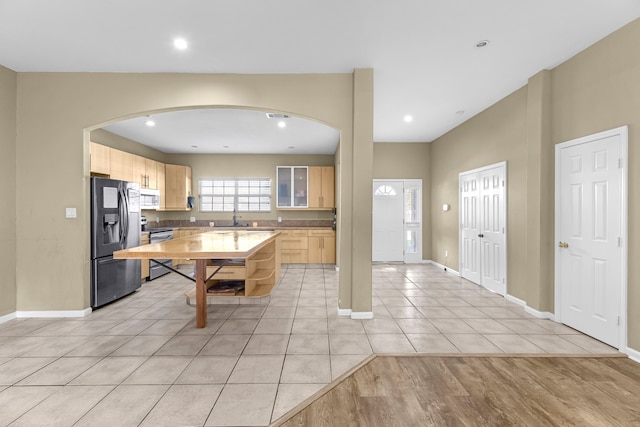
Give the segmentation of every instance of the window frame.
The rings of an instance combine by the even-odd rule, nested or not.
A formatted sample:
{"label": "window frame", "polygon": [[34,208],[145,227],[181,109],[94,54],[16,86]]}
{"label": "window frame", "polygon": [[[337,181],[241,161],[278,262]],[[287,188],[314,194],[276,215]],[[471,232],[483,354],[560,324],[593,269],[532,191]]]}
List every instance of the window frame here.
{"label": "window frame", "polygon": [[[263,213],[272,212],[272,178],[267,177],[237,178],[218,177],[214,178],[199,178],[199,212],[206,213],[225,213],[232,212]],[[211,188],[210,192],[205,194],[203,191],[203,183],[207,187]],[[249,206],[257,203],[259,209],[248,209]],[[210,198],[211,202],[202,203],[205,198]],[[240,193],[240,188],[246,188],[247,192]],[[211,209],[204,209],[203,206],[211,206]],[[215,198],[221,198],[221,202],[216,202]],[[251,202],[251,198],[257,198],[257,201]],[[231,203],[223,199],[232,199]],[[221,206],[221,209],[215,209],[215,206]],[[252,189],[258,191],[252,194]],[[268,189],[268,193],[262,192]],[[249,184],[244,187],[244,183]],[[268,199],[267,203],[263,200]],[[240,200],[244,198],[249,200]]]}

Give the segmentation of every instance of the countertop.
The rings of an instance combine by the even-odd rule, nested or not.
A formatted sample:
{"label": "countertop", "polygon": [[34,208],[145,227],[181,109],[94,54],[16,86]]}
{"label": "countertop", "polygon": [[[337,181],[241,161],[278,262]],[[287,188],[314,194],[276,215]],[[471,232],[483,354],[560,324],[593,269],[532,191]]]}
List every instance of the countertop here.
{"label": "countertop", "polygon": [[215,232],[207,232],[181,238],[132,248],[114,252],[114,259],[151,259],[178,258],[201,259],[230,258],[247,258],[277,237],[280,233],[276,231],[236,230],[219,231]]}

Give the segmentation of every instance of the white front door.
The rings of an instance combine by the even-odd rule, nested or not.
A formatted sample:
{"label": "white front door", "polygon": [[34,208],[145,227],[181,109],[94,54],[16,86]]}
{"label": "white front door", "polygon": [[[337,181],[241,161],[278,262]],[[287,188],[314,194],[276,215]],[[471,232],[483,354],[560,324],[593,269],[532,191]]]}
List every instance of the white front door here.
{"label": "white front door", "polygon": [[619,347],[622,334],[620,323],[623,310],[624,262],[624,208],[625,204],[624,187],[624,160],[626,156],[626,127],[561,144],[556,147],[556,297],[560,299],[557,308],[558,320],[568,325],[615,347]]}
{"label": "white front door", "polygon": [[402,181],[387,181],[375,180],[373,183],[373,222],[372,261],[377,262],[404,262],[404,187]]}
{"label": "white front door", "polygon": [[506,271],[507,267],[506,252],[506,162],[489,166],[471,171],[464,172],[459,175],[460,191],[460,268],[461,276],[490,290],[502,295],[506,295]]}

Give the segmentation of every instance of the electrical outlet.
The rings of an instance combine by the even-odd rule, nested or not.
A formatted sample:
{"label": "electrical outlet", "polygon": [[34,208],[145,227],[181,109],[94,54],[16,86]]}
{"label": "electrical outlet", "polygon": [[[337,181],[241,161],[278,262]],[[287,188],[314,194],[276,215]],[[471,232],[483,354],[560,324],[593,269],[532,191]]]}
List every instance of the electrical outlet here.
{"label": "electrical outlet", "polygon": [[159,223],[159,217],[156,217],[155,220],[156,223]]}
{"label": "electrical outlet", "polygon": [[445,257],[449,256],[448,255],[448,250],[445,250]]}
{"label": "electrical outlet", "polygon": [[278,217],[277,219],[278,223],[281,223],[282,221],[282,217]]}
{"label": "electrical outlet", "polygon": [[212,227],[216,226],[215,225],[215,222],[211,221],[210,223],[209,221],[209,226]]}
{"label": "electrical outlet", "polygon": [[191,218],[190,216],[190,222],[192,223],[196,222],[196,218],[192,216]]}

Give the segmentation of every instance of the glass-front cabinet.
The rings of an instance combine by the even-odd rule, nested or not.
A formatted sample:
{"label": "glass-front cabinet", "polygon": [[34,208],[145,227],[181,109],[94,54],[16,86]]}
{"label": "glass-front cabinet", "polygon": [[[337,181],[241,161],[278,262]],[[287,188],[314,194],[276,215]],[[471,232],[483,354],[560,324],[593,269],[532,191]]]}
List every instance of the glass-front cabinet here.
{"label": "glass-front cabinet", "polygon": [[308,208],[308,166],[277,166],[277,208]]}

